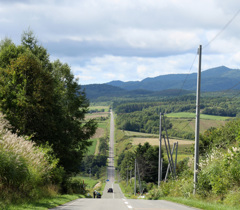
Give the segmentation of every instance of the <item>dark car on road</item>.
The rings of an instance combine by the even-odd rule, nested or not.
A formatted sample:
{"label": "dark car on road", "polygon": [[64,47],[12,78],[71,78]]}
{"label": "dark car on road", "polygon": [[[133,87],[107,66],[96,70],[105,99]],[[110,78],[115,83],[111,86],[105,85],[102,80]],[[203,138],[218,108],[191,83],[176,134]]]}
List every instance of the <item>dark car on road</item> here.
{"label": "dark car on road", "polygon": [[101,195],[98,191],[96,195],[97,198],[101,198]]}
{"label": "dark car on road", "polygon": [[109,194],[110,192],[113,193],[113,188],[109,188],[108,191]]}

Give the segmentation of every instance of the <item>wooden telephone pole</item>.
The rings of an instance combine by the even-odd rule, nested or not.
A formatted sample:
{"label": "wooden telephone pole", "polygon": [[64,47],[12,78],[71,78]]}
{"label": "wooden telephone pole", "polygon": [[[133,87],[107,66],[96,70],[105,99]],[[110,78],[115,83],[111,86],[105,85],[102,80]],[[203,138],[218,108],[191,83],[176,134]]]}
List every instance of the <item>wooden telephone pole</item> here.
{"label": "wooden telephone pole", "polygon": [[200,97],[201,79],[201,60],[202,50],[202,46],[200,45],[198,50],[199,58],[198,75],[197,84],[197,88],[196,105],[196,115],[195,132],[195,150],[194,167],[194,189],[193,194],[197,193],[196,192],[197,184],[197,177],[199,162],[199,132],[200,114]]}
{"label": "wooden telephone pole", "polygon": [[161,126],[162,128],[161,124],[162,120],[161,118],[162,114],[160,112],[160,116],[159,131],[159,153],[158,168],[158,188],[160,185],[160,183],[162,179],[161,174],[162,176],[162,163],[161,158],[162,160],[161,155],[162,157],[161,151],[162,141]]}

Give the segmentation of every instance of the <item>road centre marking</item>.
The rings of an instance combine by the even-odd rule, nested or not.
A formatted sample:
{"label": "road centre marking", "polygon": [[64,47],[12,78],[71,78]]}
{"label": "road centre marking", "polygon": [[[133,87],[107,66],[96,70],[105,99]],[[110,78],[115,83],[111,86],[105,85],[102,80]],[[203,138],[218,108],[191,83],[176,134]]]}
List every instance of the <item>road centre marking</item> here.
{"label": "road centre marking", "polygon": [[128,205],[126,206],[130,209],[132,209],[132,206]]}

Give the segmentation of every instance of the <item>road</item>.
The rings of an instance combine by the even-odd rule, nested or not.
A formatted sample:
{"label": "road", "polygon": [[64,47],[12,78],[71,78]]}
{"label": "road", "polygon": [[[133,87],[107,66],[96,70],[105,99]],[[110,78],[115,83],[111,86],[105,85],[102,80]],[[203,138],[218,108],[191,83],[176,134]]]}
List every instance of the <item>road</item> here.
{"label": "road", "polygon": [[[192,210],[196,208],[191,208],[183,205],[170,202],[162,200],[150,200],[130,199],[126,199],[123,194],[118,184],[114,182],[115,169],[114,166],[114,119],[112,111],[110,113],[111,117],[110,126],[110,131],[109,154],[109,162],[107,170],[108,172],[108,182],[107,182],[101,199],[78,199],[60,206],[53,209],[57,210],[61,209],[68,210],[123,210],[182,210]],[[113,193],[107,193],[107,188],[113,188]]]}
{"label": "road", "polygon": [[[118,184],[114,183],[115,179],[114,180],[115,175],[114,158],[114,118],[112,110],[110,113],[111,117],[110,125],[110,129],[109,148],[109,158],[107,172],[108,170],[108,180],[109,180],[106,184],[105,188],[103,192],[102,198],[109,198],[113,199],[120,198],[124,198],[124,196]],[[113,193],[107,193],[108,188],[113,188]]]}

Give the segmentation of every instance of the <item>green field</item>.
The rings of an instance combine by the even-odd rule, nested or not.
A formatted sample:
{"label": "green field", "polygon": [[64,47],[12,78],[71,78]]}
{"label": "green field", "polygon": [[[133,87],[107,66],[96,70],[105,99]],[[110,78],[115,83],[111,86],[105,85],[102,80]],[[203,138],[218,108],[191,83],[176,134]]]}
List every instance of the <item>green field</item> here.
{"label": "green field", "polygon": [[105,128],[103,129],[107,128],[108,123],[104,121],[105,122],[98,122],[98,127],[101,128]]}
{"label": "green field", "polygon": [[[167,117],[172,118],[190,118],[194,119],[196,118],[196,114],[195,113],[185,112],[180,112],[178,113],[172,113],[166,114]],[[200,119],[211,120],[217,120],[224,121],[232,119],[231,117],[225,117],[212,115],[200,114]]]}
{"label": "green field", "polygon": [[145,133],[130,131],[124,131],[124,133],[126,136],[133,137],[145,137],[152,138],[150,137],[155,138],[156,138],[160,135],[156,134],[153,134]]}
{"label": "green field", "polygon": [[92,110],[99,110],[101,112],[103,109],[105,113],[106,112],[109,112],[109,106],[90,106],[89,108],[90,112]]}
{"label": "green field", "polygon": [[87,155],[94,155],[95,153],[97,143],[97,139],[91,139],[92,143],[93,142],[91,146],[89,148],[88,146],[88,151]]}
{"label": "green field", "polygon": [[[177,131],[184,132],[188,132],[195,133],[195,119],[185,118],[176,118],[172,117],[171,119],[170,117],[170,121],[174,127],[171,128]],[[212,127],[217,127],[224,126],[227,121],[225,120],[216,120],[204,119],[200,119],[200,133],[203,133],[208,129]]]}

